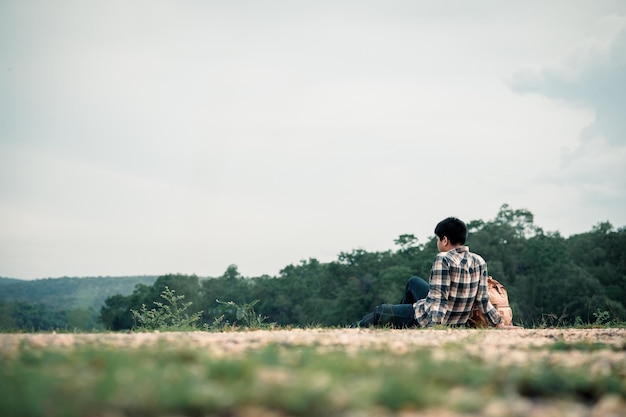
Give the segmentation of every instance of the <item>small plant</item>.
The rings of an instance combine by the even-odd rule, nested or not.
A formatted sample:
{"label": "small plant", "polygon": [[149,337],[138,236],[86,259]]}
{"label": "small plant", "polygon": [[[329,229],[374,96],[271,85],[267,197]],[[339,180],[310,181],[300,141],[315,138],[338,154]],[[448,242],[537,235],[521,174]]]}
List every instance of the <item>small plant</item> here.
{"label": "small plant", "polygon": [[193,304],[192,302],[180,303],[186,297],[183,295],[176,295],[174,290],[166,286],[160,295],[166,302],[161,302],[155,301],[156,308],[148,309],[144,303],[139,311],[130,309],[137,324],[137,329],[148,330],[188,330],[197,328],[196,322],[200,320],[201,316],[201,311],[190,315],[185,311]]}
{"label": "small plant", "polygon": [[601,326],[609,326],[618,324],[616,320],[611,318],[611,316],[610,312],[605,310],[601,310],[600,308],[597,308],[593,315],[595,318],[595,324]]}
{"label": "small plant", "polygon": [[266,318],[255,312],[254,307],[260,300],[255,300],[249,303],[239,305],[232,301],[226,302],[216,300],[219,305],[217,309],[220,316],[216,317],[213,324],[210,328],[215,329],[221,327],[225,327],[230,324],[228,320],[224,321],[225,314],[233,314],[235,319],[233,324],[238,324],[244,327],[252,329],[257,329],[267,327],[269,323],[265,323]]}
{"label": "small plant", "polygon": [[541,322],[537,323],[535,327],[540,328],[545,328],[554,327],[555,325],[558,321],[558,316],[552,313],[545,313],[541,315]]}

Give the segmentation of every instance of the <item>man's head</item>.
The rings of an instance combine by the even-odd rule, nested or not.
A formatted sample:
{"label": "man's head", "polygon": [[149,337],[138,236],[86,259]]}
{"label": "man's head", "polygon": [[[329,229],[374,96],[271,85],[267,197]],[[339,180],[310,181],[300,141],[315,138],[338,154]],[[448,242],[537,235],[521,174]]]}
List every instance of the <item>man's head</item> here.
{"label": "man's head", "polygon": [[467,238],[467,227],[464,222],[457,218],[453,217],[448,217],[437,224],[434,231],[438,239],[438,247],[440,251],[443,246],[449,245],[454,246],[464,245]]}

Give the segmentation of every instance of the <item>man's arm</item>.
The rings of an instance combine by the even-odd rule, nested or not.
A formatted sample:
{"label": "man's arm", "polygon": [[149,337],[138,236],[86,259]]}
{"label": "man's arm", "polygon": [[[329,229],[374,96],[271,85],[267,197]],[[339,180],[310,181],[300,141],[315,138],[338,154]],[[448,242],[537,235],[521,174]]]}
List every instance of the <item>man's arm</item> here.
{"label": "man's arm", "polygon": [[482,269],[480,278],[479,287],[477,295],[477,300],[481,310],[487,319],[491,326],[497,326],[502,324],[502,319],[500,315],[497,310],[490,301],[489,297],[488,288],[488,273],[486,265]]}
{"label": "man's arm", "polygon": [[429,292],[425,303],[430,306],[429,310],[429,324],[443,324],[444,319],[447,312],[447,308],[450,284],[449,268],[442,255],[437,255],[434,261],[433,266],[431,271]]}

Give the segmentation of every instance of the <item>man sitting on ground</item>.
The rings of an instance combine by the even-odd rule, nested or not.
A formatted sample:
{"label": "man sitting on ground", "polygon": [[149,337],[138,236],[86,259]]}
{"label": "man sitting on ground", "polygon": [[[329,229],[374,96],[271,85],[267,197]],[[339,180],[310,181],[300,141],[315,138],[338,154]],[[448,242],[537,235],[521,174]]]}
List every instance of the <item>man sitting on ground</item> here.
{"label": "man sitting on ground", "polygon": [[435,231],[439,253],[435,256],[428,283],[420,277],[411,277],[407,283],[404,295],[400,304],[384,304],[377,306],[375,310],[356,323],[356,327],[383,326],[391,326],[397,328],[416,327],[430,327],[436,325],[462,326],[468,324],[475,302],[491,326],[504,327],[500,315],[489,299],[487,283],[488,276],[487,265],[482,257],[469,251],[468,247],[464,245],[467,238],[467,227],[463,221],[453,217],[448,217],[437,224]]}

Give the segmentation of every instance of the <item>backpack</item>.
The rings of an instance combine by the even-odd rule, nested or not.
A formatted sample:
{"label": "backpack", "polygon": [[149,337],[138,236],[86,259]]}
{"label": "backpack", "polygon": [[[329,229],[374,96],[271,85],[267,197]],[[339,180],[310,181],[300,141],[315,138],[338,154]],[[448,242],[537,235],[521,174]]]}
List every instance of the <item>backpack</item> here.
{"label": "backpack", "polygon": [[[509,305],[507,290],[501,283],[489,276],[487,283],[489,298],[491,303],[495,307],[502,319],[502,323],[506,326],[512,326],[512,311]],[[489,323],[487,319],[481,311],[477,302],[475,302],[468,323],[469,327],[482,328],[489,327]]]}

